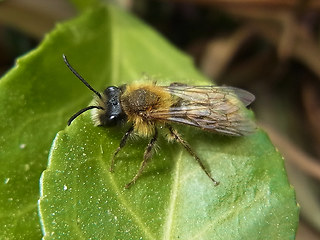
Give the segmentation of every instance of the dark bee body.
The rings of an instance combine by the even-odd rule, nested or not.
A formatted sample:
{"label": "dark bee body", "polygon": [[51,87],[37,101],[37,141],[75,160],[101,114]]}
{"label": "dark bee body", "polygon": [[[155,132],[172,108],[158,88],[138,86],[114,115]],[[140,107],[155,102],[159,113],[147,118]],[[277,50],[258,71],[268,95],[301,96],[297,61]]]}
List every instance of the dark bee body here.
{"label": "dark bee body", "polygon": [[250,93],[241,89],[230,87],[204,86],[190,86],[183,84],[174,83],[169,86],[158,86],[154,83],[150,84],[135,84],[125,85],[118,87],[113,86],[109,87],[101,94],[93,89],[70,65],[64,55],[64,61],[72,72],[92,91],[97,95],[97,106],[90,106],[81,110],[72,116],[68,122],[69,126],[75,118],[84,112],[91,109],[97,109],[94,119],[95,123],[100,126],[109,127],[125,123],[131,123],[131,126],[122,139],[119,146],[113,156],[111,163],[111,172],[113,169],[115,157],[118,153],[125,145],[129,137],[132,133],[151,138],[146,148],[141,166],[135,177],[125,186],[128,187],[136,181],[143,171],[147,162],[152,157],[152,151],[158,136],[157,125],[165,126],[169,132],[169,137],[182,145],[195,159],[210,179],[217,185],[218,183],[211,176],[200,159],[190,146],[170,124],[175,123],[193,126],[205,130],[233,136],[240,136],[247,135],[254,132],[256,127],[255,123],[251,120],[245,108],[254,100],[254,96]]}
{"label": "dark bee body", "polygon": [[147,136],[147,137],[153,134],[157,120],[152,117],[153,113],[161,111],[168,112],[172,104],[172,98],[170,94],[166,92],[160,87],[153,84],[139,84],[135,85],[127,85],[125,90],[122,95],[120,99],[121,104],[124,111],[128,117],[128,121],[133,123],[136,132],[140,135]]}
{"label": "dark bee body", "polygon": [[156,93],[144,88],[139,88],[137,89],[124,94],[121,99],[121,104],[124,111],[127,115],[127,116],[131,116],[131,118],[137,118],[141,117],[143,120],[147,121],[148,119],[148,112],[152,110],[153,109],[157,109],[161,107],[163,101],[162,97],[156,94]]}

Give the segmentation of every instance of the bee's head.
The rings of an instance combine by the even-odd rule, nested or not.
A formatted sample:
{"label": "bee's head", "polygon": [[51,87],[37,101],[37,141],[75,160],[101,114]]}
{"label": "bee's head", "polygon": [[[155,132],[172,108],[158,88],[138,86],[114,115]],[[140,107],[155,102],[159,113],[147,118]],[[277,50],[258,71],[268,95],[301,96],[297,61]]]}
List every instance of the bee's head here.
{"label": "bee's head", "polygon": [[64,61],[68,67],[91,91],[95,93],[98,98],[99,105],[95,106],[89,106],[85,108],[80,110],[71,117],[68,121],[68,125],[70,125],[72,121],[80,115],[88,110],[93,109],[97,109],[99,110],[97,114],[96,121],[97,125],[102,126],[114,126],[126,120],[126,115],[123,111],[120,103],[121,89],[113,86],[106,88],[102,95],[97,91],[91,87],[89,83],[84,80],[79,73],[76,72],[69,63],[65,55],[63,55]]}
{"label": "bee's head", "polygon": [[97,124],[101,126],[114,126],[125,121],[127,117],[123,110],[121,106],[120,99],[122,92],[120,88],[113,86],[109,86],[111,87],[106,88],[103,93],[101,107],[104,108],[104,111],[99,111],[97,115]]}

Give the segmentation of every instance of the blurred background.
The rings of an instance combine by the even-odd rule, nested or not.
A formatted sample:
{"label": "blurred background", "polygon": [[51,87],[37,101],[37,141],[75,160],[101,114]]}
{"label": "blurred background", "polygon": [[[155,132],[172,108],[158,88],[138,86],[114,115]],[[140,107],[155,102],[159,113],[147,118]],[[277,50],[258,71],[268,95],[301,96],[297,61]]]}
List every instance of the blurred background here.
{"label": "blurred background", "polygon": [[[176,47],[192,56],[195,63],[201,72],[217,84],[241,87],[255,94],[256,100],[252,107],[258,120],[259,125],[267,131],[273,143],[284,156],[290,182],[296,188],[297,200],[301,207],[300,223],[297,236],[298,240],[320,239],[320,43],[320,0],[202,0],[114,0],[113,2],[142,19],[162,34]],[[15,59],[36,47],[46,34],[53,29],[56,23],[77,16],[77,11],[70,1],[64,0],[0,0],[0,78],[14,65]]]}

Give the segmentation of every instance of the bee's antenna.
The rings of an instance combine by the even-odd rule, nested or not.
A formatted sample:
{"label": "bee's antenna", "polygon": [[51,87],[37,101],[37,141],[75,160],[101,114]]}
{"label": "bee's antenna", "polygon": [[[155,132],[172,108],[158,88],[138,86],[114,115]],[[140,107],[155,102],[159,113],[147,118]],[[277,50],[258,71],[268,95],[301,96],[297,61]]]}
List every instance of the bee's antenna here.
{"label": "bee's antenna", "polygon": [[89,106],[87,107],[83,109],[82,109],[76,113],[72,116],[71,117],[68,121],[68,126],[70,126],[70,125],[74,119],[80,115],[81,114],[88,110],[96,108],[99,109],[104,110],[104,108],[100,106]]}
{"label": "bee's antenna", "polygon": [[101,99],[102,98],[99,92],[94,89],[91,86],[85,79],[84,81],[84,78],[78,73],[77,72],[69,63],[65,55],[63,53],[63,58],[65,63],[70,70],[72,71],[75,76],[79,79],[93,92]]}

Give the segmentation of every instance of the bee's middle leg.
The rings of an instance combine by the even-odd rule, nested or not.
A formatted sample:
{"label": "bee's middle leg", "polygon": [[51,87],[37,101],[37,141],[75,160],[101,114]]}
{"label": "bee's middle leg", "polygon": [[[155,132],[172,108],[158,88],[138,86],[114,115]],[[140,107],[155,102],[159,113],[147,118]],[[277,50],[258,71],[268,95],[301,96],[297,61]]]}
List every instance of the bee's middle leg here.
{"label": "bee's middle leg", "polygon": [[152,157],[152,151],[154,147],[158,137],[158,133],[156,127],[155,130],[154,134],[152,138],[148,144],[145,150],[143,160],[141,163],[140,167],[137,173],[134,177],[125,187],[125,188],[129,188],[132,184],[134,184],[139,177],[143,171],[146,165],[148,160]]}

